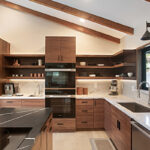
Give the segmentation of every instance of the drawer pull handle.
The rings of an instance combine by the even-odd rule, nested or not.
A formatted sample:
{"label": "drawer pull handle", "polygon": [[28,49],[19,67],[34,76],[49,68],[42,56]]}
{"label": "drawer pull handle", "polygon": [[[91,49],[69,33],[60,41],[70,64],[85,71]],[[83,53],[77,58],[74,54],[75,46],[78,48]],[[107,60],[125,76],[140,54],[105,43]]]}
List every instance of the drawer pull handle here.
{"label": "drawer pull handle", "polygon": [[53,131],[52,130],[52,127],[50,127],[49,132]]}
{"label": "drawer pull handle", "polygon": [[65,125],[62,123],[57,123],[57,125]]}
{"label": "drawer pull handle", "polygon": [[121,127],[120,122],[121,121],[117,120],[117,127],[120,131]]}
{"label": "drawer pull handle", "polygon": [[13,103],[13,101],[7,101],[7,103]]}
{"label": "drawer pull handle", "polygon": [[82,103],[89,103],[87,101],[83,101]]}
{"label": "drawer pull handle", "polygon": [[88,112],[88,110],[82,110],[82,112]]}
{"label": "drawer pull handle", "polygon": [[87,122],[88,121],[83,121],[80,123],[82,123],[86,124]]}

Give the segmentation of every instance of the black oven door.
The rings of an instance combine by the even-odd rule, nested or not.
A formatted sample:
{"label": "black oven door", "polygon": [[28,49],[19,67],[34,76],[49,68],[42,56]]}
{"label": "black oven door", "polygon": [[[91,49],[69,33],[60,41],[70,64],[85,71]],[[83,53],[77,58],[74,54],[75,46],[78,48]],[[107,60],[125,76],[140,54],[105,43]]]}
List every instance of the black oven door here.
{"label": "black oven door", "polygon": [[49,88],[75,88],[75,69],[45,69],[46,85],[47,90]]}
{"label": "black oven door", "polygon": [[75,98],[67,97],[65,95],[64,99],[61,95],[60,97],[58,96],[59,97],[55,96],[57,97],[52,97],[46,98],[46,107],[51,107],[53,111],[53,117],[56,118],[75,118]]}

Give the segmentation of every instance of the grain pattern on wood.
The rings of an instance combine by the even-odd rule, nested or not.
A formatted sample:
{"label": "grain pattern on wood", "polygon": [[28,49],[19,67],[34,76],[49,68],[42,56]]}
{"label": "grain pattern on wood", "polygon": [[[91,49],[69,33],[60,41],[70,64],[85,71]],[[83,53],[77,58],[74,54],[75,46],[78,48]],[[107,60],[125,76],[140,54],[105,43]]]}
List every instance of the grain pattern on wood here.
{"label": "grain pattern on wood", "polygon": [[57,18],[46,14],[36,11],[33,10],[19,5],[11,3],[11,2],[2,1],[1,3],[0,1],[0,4],[13,9],[21,11],[27,13],[31,14],[35,16],[40,17],[44,19],[58,23],[78,31],[81,32],[88,34],[92,36],[94,36],[108,40],[116,43],[120,43],[120,39],[117,38],[103,33],[99,32],[89,28],[84,27],[80,25],[66,21],[62,19]]}
{"label": "grain pattern on wood", "polygon": [[134,34],[134,29],[132,28],[121,24],[104,18],[99,16],[94,15],[80,10],[63,4],[49,0],[31,0],[31,1],[47,6],[69,14],[82,18],[89,20],[95,23],[97,23],[101,25],[103,25],[116,30],[129,34]]}

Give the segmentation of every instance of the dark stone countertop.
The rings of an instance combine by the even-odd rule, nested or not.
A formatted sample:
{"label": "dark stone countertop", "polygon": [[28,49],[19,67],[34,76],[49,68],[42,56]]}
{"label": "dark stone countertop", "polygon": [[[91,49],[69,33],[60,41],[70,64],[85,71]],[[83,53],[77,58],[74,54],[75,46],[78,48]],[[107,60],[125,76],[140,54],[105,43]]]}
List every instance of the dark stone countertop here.
{"label": "dark stone countertop", "polygon": [[[24,140],[21,145],[26,146],[25,144],[27,143],[31,143],[28,145],[34,145],[34,141],[33,139],[40,133],[41,129],[45,123],[52,112],[52,109],[50,108],[36,108],[31,109],[27,108],[0,108],[0,128],[31,128],[31,129],[28,134],[26,138],[32,139],[30,140]],[[32,149],[31,148],[31,146],[29,147],[26,149]]]}

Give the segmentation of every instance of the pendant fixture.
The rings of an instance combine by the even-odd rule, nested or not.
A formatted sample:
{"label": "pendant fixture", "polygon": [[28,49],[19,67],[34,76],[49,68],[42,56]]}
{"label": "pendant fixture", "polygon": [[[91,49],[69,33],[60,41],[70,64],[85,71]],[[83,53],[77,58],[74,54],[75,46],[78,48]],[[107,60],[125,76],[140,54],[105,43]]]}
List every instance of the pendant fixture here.
{"label": "pendant fixture", "polygon": [[150,28],[150,23],[146,22],[146,31],[142,37],[141,40],[150,40],[150,32],[148,30],[149,26]]}

